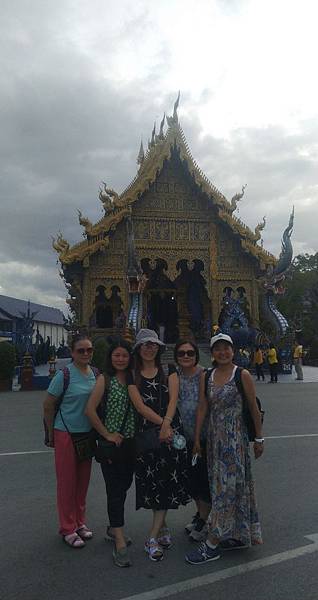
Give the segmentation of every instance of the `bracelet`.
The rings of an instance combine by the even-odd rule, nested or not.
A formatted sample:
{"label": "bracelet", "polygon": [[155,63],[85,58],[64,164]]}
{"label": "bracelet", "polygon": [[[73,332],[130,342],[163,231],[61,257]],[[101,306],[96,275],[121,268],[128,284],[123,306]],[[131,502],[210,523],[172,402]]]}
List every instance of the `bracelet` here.
{"label": "bracelet", "polygon": [[265,438],[256,438],[255,437],[254,442],[261,444],[263,444],[265,440],[263,439]]}
{"label": "bracelet", "polygon": [[170,417],[166,415],[167,416],[164,416],[163,420],[165,420],[165,419],[169,421],[171,423],[172,422],[172,418],[170,418]]}

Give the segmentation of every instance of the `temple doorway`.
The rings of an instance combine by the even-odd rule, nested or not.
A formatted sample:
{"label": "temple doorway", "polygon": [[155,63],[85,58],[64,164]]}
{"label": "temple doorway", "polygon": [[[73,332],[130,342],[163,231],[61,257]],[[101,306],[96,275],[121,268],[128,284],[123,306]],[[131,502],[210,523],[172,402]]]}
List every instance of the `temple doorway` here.
{"label": "temple doorway", "polygon": [[178,312],[177,299],[175,291],[170,289],[164,289],[162,290],[148,290],[146,295],[147,301],[147,327],[156,331],[162,342],[169,343],[175,343],[179,337],[178,322]]}

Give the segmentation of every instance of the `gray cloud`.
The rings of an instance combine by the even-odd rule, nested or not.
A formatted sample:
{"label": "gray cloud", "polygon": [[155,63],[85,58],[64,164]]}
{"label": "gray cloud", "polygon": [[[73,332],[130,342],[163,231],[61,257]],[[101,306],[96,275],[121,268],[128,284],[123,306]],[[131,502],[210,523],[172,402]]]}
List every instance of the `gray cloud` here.
{"label": "gray cloud", "polygon": [[[125,188],[136,174],[136,161],[141,135],[146,143],[155,119],[159,122],[164,111],[171,111],[177,90],[164,89],[164,75],[171,62],[170,50],[159,41],[152,53],[153,68],[147,68],[139,78],[125,81],[125,73],[117,80],[109,76],[100,62],[105,52],[105,65],[125,44],[126,50],[135,43],[142,53],[142,35],[146,28],[152,27],[154,37],[158,32],[143,2],[137,3],[132,14],[126,14],[117,31],[98,29],[91,54],[77,40],[77,19],[72,25],[72,16],[86,4],[69,1],[51,2],[43,1],[34,3],[19,1],[19,12],[13,2],[2,2],[2,51],[0,60],[3,76],[0,81],[1,113],[0,161],[1,234],[0,241],[0,292],[62,307],[64,303],[65,291],[59,278],[55,254],[51,248],[51,237],[60,229],[72,244],[81,238],[81,229],[77,221],[77,207],[94,222],[102,216],[98,195],[101,179],[119,191]],[[318,121],[304,121],[299,132],[292,134],[279,127],[233,130],[227,140],[206,135],[198,116],[199,108],[217,94],[217,90],[208,85],[199,93],[184,91],[181,102],[181,122],[194,156],[215,185],[230,198],[244,183],[248,183],[245,198],[240,207],[240,216],[253,228],[265,213],[269,223],[264,234],[265,247],[279,253],[281,232],[287,223],[292,203],[296,205],[295,247],[299,252],[317,249],[315,226],[318,214],[317,159]]]}

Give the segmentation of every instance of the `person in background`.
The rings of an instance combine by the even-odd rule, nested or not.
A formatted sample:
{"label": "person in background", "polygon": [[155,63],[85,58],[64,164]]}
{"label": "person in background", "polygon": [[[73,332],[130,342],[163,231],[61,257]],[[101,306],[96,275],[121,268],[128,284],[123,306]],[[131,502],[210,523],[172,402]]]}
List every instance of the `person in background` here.
{"label": "person in background", "polygon": [[[207,377],[202,373],[200,385],[200,399],[197,414],[193,453],[201,453],[201,432],[205,417],[209,410],[209,424],[207,438],[207,460],[211,499],[211,510],[208,521],[209,531],[206,542],[202,541],[196,549],[186,555],[186,561],[194,565],[200,565],[220,558],[220,549],[229,550],[246,548],[252,545],[262,544],[261,529],[257,510],[254,483],[252,478],[248,431],[243,416],[242,397],[237,388],[235,377],[237,366],[233,363],[234,351],[231,337],[222,333],[211,338],[210,345],[214,368]],[[244,369],[241,373],[241,379],[250,413],[254,422],[256,434],[254,445],[254,455],[257,459],[262,455],[264,448],[261,415],[257,405],[254,382],[249,372]]]}
{"label": "person in background", "polygon": [[303,381],[303,371],[302,367],[303,355],[303,346],[299,343],[297,341],[294,351],[293,355],[294,363],[296,374],[297,375],[296,380],[301,381]]}
{"label": "person in background", "polygon": [[277,383],[278,381],[278,362],[277,351],[275,345],[271,343],[267,354],[268,363],[269,363],[270,374],[271,380],[267,383]]}
{"label": "person in background", "polygon": [[76,549],[83,548],[87,540],[91,539],[93,535],[85,523],[85,517],[86,497],[90,479],[91,469],[91,459],[81,462],[77,460],[71,434],[91,431],[91,424],[85,413],[86,404],[96,381],[95,375],[89,364],[92,357],[93,349],[91,340],[85,335],[78,334],[74,337],[71,345],[72,363],[68,365],[69,375],[69,383],[64,395],[60,409],[54,419],[56,401],[63,394],[64,384],[64,371],[58,371],[50,383],[44,403],[44,416],[49,432],[49,446],[55,449],[55,464],[57,484],[57,503],[60,527],[59,532],[63,537],[64,542],[71,547]]}
{"label": "person in background", "polygon": [[194,443],[194,435],[196,416],[199,400],[199,392],[201,375],[203,371],[202,367],[198,365],[199,361],[199,350],[196,344],[192,341],[185,339],[179,341],[176,345],[174,351],[174,356],[179,377],[179,396],[178,405],[184,429],[184,433],[187,441],[188,457],[188,471],[189,493],[196,503],[197,511],[192,520],[185,528],[186,532],[189,533],[189,538],[195,541],[201,541],[206,538],[207,532],[207,527],[206,522],[211,509],[206,457],[206,444],[207,424],[202,428],[201,437],[201,446],[202,452],[201,456],[194,457],[195,465],[192,464],[193,458],[192,452]]}
{"label": "person in background", "polygon": [[[106,488],[108,515],[110,524],[107,528],[106,539],[114,542],[113,553],[114,564],[119,567],[129,567],[132,563],[126,546],[132,541],[124,536],[124,508],[127,492],[132,484],[135,464],[134,459],[135,412],[129,397],[128,386],[132,384],[131,365],[132,354],[130,345],[123,339],[118,337],[112,340],[106,356],[106,374],[99,376],[89,399],[86,409],[86,414],[95,430],[106,440],[115,444],[118,448],[118,459],[113,461],[108,459],[101,460],[101,468]],[[98,407],[104,399],[105,407],[102,421],[98,413]]]}
{"label": "person in background", "polygon": [[263,353],[260,347],[259,346],[255,348],[255,350],[253,360],[255,365],[256,371],[257,379],[259,382],[261,377],[263,382],[264,380],[265,382],[265,378],[263,370],[263,364],[264,362]]}

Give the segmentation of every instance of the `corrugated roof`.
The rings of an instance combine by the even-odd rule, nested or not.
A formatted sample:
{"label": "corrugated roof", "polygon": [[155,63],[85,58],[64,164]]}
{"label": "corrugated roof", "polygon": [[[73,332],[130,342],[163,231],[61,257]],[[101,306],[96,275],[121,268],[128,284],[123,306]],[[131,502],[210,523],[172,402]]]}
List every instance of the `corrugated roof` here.
{"label": "corrugated roof", "polygon": [[[34,318],[35,321],[43,322],[58,325],[64,325],[64,316],[61,310],[54,308],[30,302],[30,310],[37,313]],[[28,301],[14,298],[2,295],[0,295],[0,311],[3,311],[12,317],[21,318],[21,312],[26,314],[28,306]]]}

